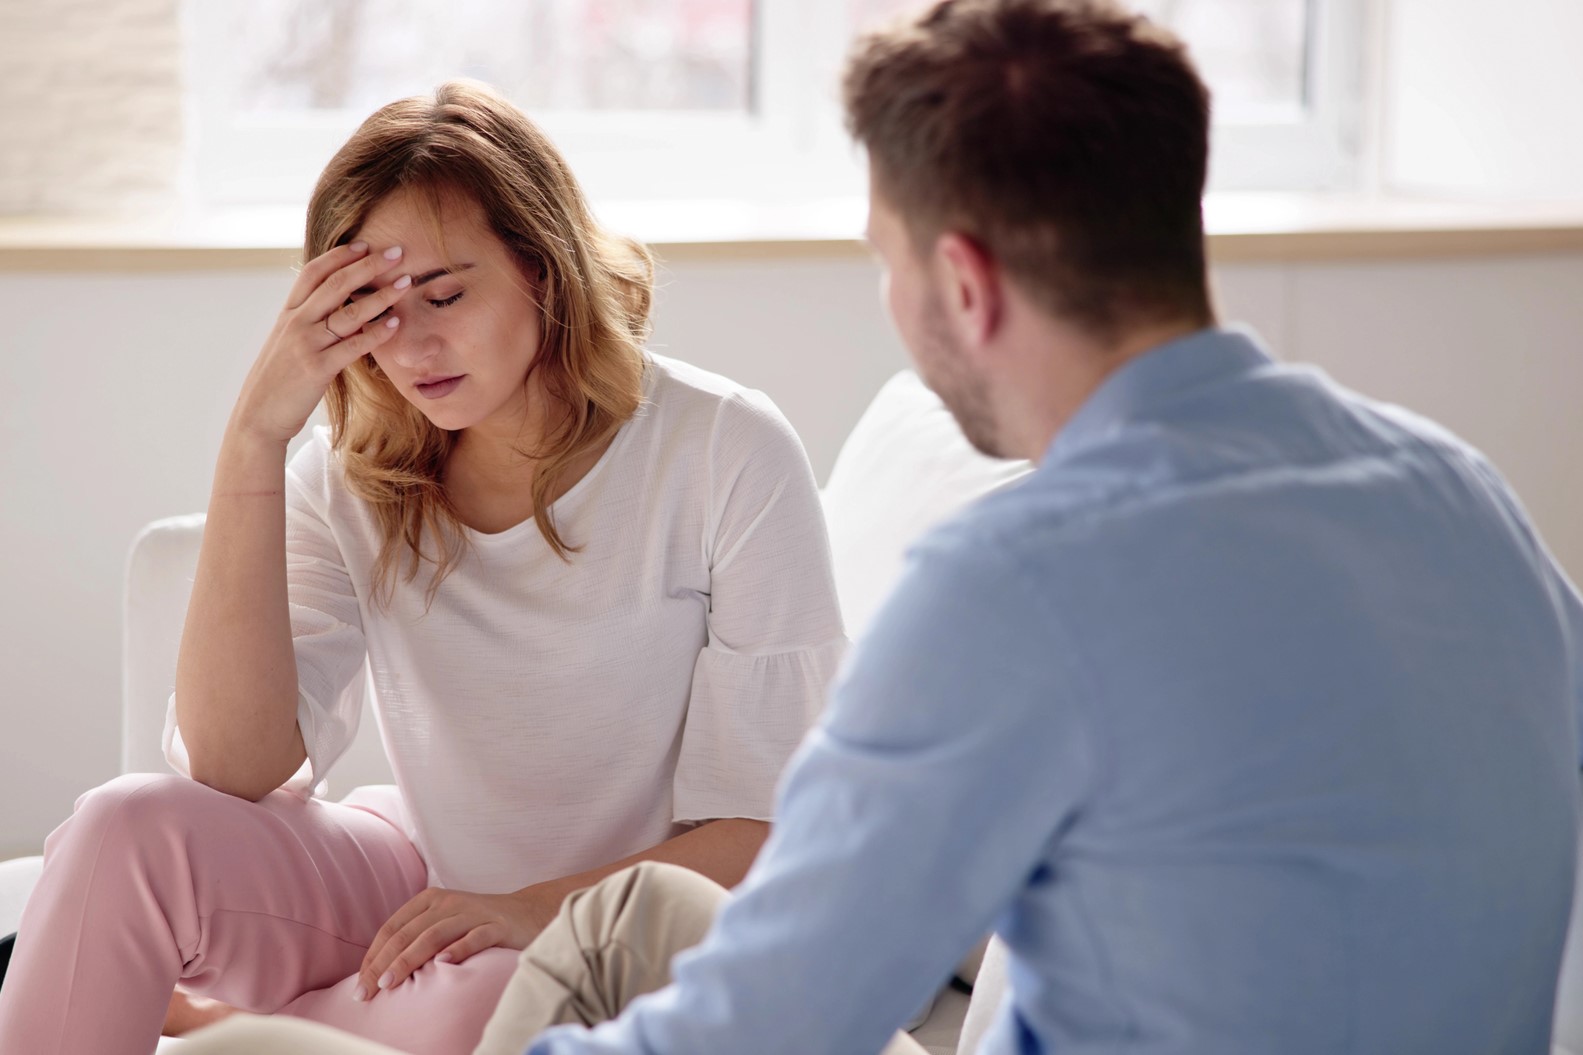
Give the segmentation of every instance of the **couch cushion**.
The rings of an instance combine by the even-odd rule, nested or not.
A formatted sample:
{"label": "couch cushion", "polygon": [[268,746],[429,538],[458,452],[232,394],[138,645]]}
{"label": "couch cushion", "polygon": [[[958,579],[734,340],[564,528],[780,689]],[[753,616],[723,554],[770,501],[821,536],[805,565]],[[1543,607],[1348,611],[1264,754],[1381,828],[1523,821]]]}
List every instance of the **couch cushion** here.
{"label": "couch cushion", "polygon": [[848,635],[856,640],[901,573],[906,548],[920,535],[975,500],[1014,482],[1032,470],[1030,462],[992,459],[977,452],[966,440],[949,411],[913,370],[897,373],[882,387],[843,444],[823,494],[839,597]]}
{"label": "couch cushion", "polygon": [[170,772],[161,748],[167,701],[173,691],[176,661],[203,532],[204,514],[197,514],[160,519],[146,526],[133,543],[127,560],[123,609],[123,657],[122,772]]}
{"label": "couch cushion", "polygon": [[24,906],[42,871],[42,857],[33,856],[0,861],[0,936],[8,935],[15,932]]}

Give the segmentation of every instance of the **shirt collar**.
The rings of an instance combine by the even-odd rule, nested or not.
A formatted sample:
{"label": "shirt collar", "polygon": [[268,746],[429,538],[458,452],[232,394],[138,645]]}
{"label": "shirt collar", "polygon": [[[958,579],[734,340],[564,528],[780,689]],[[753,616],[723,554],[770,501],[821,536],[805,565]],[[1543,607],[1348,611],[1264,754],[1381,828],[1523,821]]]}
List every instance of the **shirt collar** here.
{"label": "shirt collar", "polygon": [[1180,391],[1269,365],[1273,360],[1253,330],[1238,328],[1206,328],[1167,342],[1133,358],[1109,374],[1058,432],[1046,452],[1044,463],[1055,462],[1106,437],[1138,413]]}

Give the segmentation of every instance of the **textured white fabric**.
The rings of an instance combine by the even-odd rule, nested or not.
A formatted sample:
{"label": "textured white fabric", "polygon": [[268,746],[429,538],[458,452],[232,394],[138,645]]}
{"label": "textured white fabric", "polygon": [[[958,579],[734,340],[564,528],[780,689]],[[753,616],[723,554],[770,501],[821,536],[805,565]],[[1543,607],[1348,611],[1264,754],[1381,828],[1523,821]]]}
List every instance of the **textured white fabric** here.
{"label": "textured white fabric", "polygon": [[967,441],[950,412],[914,371],[902,370],[882,387],[842,445],[823,496],[846,631],[857,639],[902,573],[906,549],[923,533],[985,495],[1017,482],[1033,469],[1028,461],[992,459],[978,452]]}
{"label": "textured white fabric", "polygon": [[[347,491],[324,428],[291,462],[287,475],[288,578],[300,693],[299,718],[310,761],[294,782],[299,791],[320,783],[355,734],[362,705],[366,654],[375,713],[402,797],[406,823],[438,886],[498,893],[620,859],[681,832],[688,823],[723,817],[769,819],[778,772],[816,716],[845,645],[819,500],[809,463],[793,430],[766,396],[673,360],[652,356],[645,374],[645,402],[598,463],[552,509],[564,539],[581,549],[566,563],[549,548],[532,518],[496,535],[467,531],[470,550],[424,610],[431,565],[400,587],[386,611],[371,604],[371,575],[381,538],[368,507]],[[166,739],[171,764],[187,769],[171,703]]]}

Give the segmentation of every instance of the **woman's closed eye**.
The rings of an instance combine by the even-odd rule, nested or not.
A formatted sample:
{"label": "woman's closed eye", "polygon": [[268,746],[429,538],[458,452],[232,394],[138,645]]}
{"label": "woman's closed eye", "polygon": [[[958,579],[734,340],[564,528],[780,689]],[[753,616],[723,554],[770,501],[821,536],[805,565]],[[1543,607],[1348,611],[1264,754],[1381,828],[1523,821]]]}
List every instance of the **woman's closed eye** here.
{"label": "woman's closed eye", "polygon": [[[430,305],[436,308],[443,308],[451,306],[460,299],[465,291],[463,290],[446,297],[437,299],[425,298]],[[390,308],[386,308],[369,321],[375,322],[389,314]],[[354,295],[346,300],[348,305],[362,298]]]}

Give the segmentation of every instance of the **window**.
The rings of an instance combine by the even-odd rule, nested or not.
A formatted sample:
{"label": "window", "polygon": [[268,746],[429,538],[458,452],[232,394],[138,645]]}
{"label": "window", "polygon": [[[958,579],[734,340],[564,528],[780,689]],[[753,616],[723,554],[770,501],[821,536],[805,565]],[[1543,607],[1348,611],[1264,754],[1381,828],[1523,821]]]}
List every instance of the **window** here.
{"label": "window", "polygon": [[774,152],[784,137],[763,112],[764,74],[754,0],[448,0],[443,5],[405,0],[249,0],[236,4],[186,0],[188,67],[193,99],[195,177],[200,196],[214,203],[304,201],[322,165],[368,113],[395,98],[423,93],[449,77],[487,80],[530,111],[562,148],[592,194],[627,198],[708,196],[735,171],[713,175],[700,161],[730,143],[743,167]]}
{"label": "window", "polygon": [[[1352,185],[1357,179],[1363,36],[1361,0],[1129,0],[1132,7],[1172,29],[1185,40],[1214,97],[1214,154],[1210,185],[1221,190],[1263,189],[1296,190],[1338,189]],[[916,0],[848,0],[862,23],[916,7]]]}
{"label": "window", "polygon": [[530,111],[663,111],[744,113],[750,111],[752,79],[752,0],[646,0],[436,4],[407,0],[250,0],[220,7],[209,16],[224,25],[225,38],[248,42],[241,52],[230,57],[235,107],[243,115],[346,110],[368,112],[395,98],[417,93],[450,76],[465,75],[487,80]]}
{"label": "window", "polygon": [[1138,9],[1174,29],[1186,41],[1214,95],[1215,122],[1211,182],[1218,189],[1320,190],[1344,188],[1356,182],[1359,146],[1358,126],[1363,45],[1361,0],[1135,0]]}
{"label": "window", "polygon": [[[186,0],[195,182],[201,198],[216,204],[304,201],[322,165],[365,115],[394,98],[425,92],[441,80],[462,75],[491,82],[529,111],[565,152],[591,196],[599,200],[746,198],[790,202],[860,194],[859,162],[841,129],[836,78],[852,34],[875,19],[918,6],[919,0],[453,0],[440,5],[406,0]],[[1359,52],[1355,0],[1138,0],[1142,10],[1176,27],[1188,40],[1217,93],[1215,182],[1222,187],[1326,187],[1345,183],[1349,174],[1348,119],[1357,87],[1347,71]]]}

